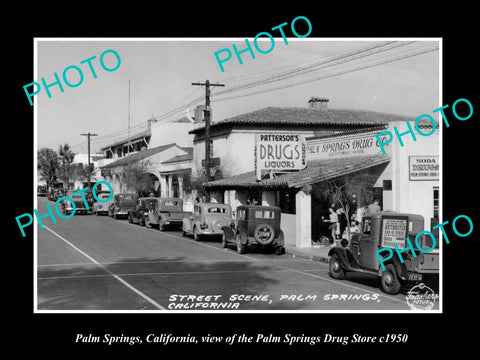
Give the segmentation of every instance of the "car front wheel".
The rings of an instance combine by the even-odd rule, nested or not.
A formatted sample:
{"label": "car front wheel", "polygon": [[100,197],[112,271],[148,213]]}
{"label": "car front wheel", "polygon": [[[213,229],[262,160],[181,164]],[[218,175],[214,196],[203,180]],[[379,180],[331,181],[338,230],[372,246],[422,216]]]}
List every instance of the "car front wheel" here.
{"label": "car front wheel", "polygon": [[388,294],[393,295],[397,294],[400,291],[401,285],[400,281],[397,276],[394,265],[392,264],[388,264],[382,274],[380,280],[380,284],[383,291]]}
{"label": "car front wheel", "polygon": [[245,244],[243,244],[241,238],[240,234],[239,233],[236,237],[236,241],[237,251],[239,254],[244,254],[245,252]]}
{"label": "car front wheel", "polygon": [[334,254],[330,257],[329,262],[329,271],[330,275],[332,278],[341,280],[345,278],[345,272],[342,267],[341,264],[339,257],[335,254]]}

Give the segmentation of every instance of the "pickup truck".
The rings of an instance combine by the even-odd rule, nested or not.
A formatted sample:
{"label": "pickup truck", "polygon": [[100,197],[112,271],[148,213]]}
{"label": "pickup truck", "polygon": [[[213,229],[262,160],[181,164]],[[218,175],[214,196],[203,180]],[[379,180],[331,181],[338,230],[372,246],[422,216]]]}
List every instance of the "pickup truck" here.
{"label": "pickup truck", "polygon": [[[344,279],[347,273],[360,273],[377,276],[382,290],[388,294],[395,295],[404,289],[406,290],[419,283],[427,283],[438,288],[439,284],[439,265],[440,257],[438,243],[435,249],[428,253],[422,253],[414,258],[410,252],[404,252],[402,256],[403,261],[397,256],[393,256],[389,259],[383,259],[385,270],[381,266],[376,252],[380,247],[392,248],[396,247],[403,252],[407,245],[406,238],[415,239],[424,229],[424,217],[418,214],[400,213],[388,211],[383,211],[378,213],[367,214],[363,218],[358,232],[353,233],[349,244],[345,241],[339,246],[331,248],[329,252],[329,272],[331,277],[338,280]],[[430,238],[423,235],[419,237],[422,248],[430,248],[432,244]],[[381,254],[383,258],[387,255]]]}
{"label": "pickup truck", "polygon": [[153,198],[157,201],[152,201],[150,211],[149,209],[148,215],[145,219],[145,225],[148,227],[158,227],[160,231],[164,231],[168,227],[182,227],[182,219],[191,215],[191,212],[187,212],[183,211],[183,200],[179,198],[165,198]]}

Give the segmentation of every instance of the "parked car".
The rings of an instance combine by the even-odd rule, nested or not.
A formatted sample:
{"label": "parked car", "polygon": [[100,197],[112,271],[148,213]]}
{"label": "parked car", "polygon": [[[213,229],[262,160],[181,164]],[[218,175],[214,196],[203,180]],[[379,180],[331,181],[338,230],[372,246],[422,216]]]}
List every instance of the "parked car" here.
{"label": "parked car", "polygon": [[146,226],[146,220],[148,217],[148,212],[154,208],[156,201],[157,203],[157,198],[147,197],[141,197],[143,198],[138,198],[137,203],[135,208],[128,211],[128,215],[127,216],[129,223],[137,223],[142,226]]}
{"label": "parked car", "polygon": [[[114,199],[112,195],[112,198],[107,202],[101,202],[97,201],[93,203],[93,212],[98,216],[102,214],[104,214],[108,215],[110,205],[113,204]],[[103,201],[111,197],[111,193],[107,191],[104,191],[96,193],[97,198]]]}
{"label": "parked car", "polygon": [[183,218],[190,216],[191,213],[183,211],[183,200],[179,198],[156,198],[156,200],[153,204],[153,208],[148,212],[148,216],[145,218],[147,227],[153,226],[158,227],[160,231],[164,231],[168,227],[181,227]]}
{"label": "parked car", "polygon": [[194,239],[198,241],[201,236],[223,236],[223,228],[228,227],[232,222],[232,213],[230,205],[214,203],[199,203],[194,205],[194,212],[188,217],[183,218],[182,223],[182,232],[183,236],[187,236],[188,234],[193,235]]}
{"label": "parked car", "polygon": [[[347,272],[354,272],[368,274],[378,277],[381,289],[387,294],[398,294],[403,286],[416,283],[434,281],[438,284],[439,264],[439,254],[438,247],[427,253],[422,253],[415,258],[408,250],[402,253],[403,262],[401,262],[394,249],[394,243],[401,250],[407,245],[406,238],[416,239],[416,235],[424,230],[424,218],[420,215],[384,211],[365,215],[360,224],[359,232],[352,234],[350,244],[343,243],[341,247],[335,247],[329,250],[329,270],[331,278],[344,279]],[[384,247],[392,248],[394,255],[388,260],[384,261],[385,270],[384,271],[375,252]],[[432,247],[432,239],[423,234],[419,238],[419,244],[424,249]]]}
{"label": "parked car", "polygon": [[229,227],[224,227],[223,246],[226,247],[233,242],[236,246],[238,253],[243,254],[247,250],[250,245],[255,245],[263,247],[270,247],[274,249],[276,254],[284,254],[284,237],[283,232],[280,228],[281,209],[277,207],[253,205],[245,205],[237,207],[236,214],[236,221]]}
{"label": "parked car", "polygon": [[47,196],[47,189],[45,185],[37,185],[37,196]]}
{"label": "parked car", "polygon": [[[74,195],[72,191],[70,191],[64,196],[66,196],[70,197],[73,201],[75,205],[75,214],[85,214],[89,212],[81,195],[82,194],[76,194]],[[72,213],[74,209],[73,208],[72,202],[70,200],[64,199],[62,202],[63,211],[65,215],[68,215]]]}
{"label": "parked car", "polygon": [[112,204],[110,204],[108,212],[109,216],[113,217],[115,219],[122,217],[127,217],[128,211],[135,208],[138,197],[137,193],[122,193],[118,194],[115,194]]}
{"label": "parked car", "polygon": [[65,192],[66,193],[63,189],[52,189],[48,192],[47,193],[47,199],[51,201],[56,201],[61,197],[65,196]]}

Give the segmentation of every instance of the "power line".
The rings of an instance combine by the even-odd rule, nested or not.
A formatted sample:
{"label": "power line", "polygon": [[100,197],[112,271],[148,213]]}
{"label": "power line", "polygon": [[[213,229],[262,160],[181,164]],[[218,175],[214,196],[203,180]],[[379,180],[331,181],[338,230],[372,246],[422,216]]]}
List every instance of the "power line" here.
{"label": "power line", "polygon": [[[239,85],[217,93],[211,96],[217,101],[222,101],[244,97],[282,89],[320,80],[372,67],[438,50],[438,46],[433,49],[425,49],[412,52],[398,54],[394,57],[359,66],[349,69],[294,83],[290,83],[272,88],[257,91],[246,94],[241,94],[224,98],[217,99],[224,95],[247,90],[252,88],[290,79],[295,77],[299,77],[309,73],[316,72],[329,68],[341,66],[359,59],[365,58],[377,54],[381,54],[394,49],[415,43],[414,41],[404,42],[389,41],[371,45],[363,46],[323,60],[282,72],[277,72],[267,77],[263,77],[258,80]],[[158,123],[165,123],[173,121],[172,117],[185,112],[187,108],[201,101],[203,97],[199,97],[188,103],[177,107],[155,116]],[[97,143],[113,136],[121,137],[121,131],[103,136],[96,140]],[[144,126],[146,124],[137,124],[133,128]],[[190,95],[195,95],[195,91]]]}
{"label": "power line", "polygon": [[423,50],[395,57],[396,58],[387,59],[355,68],[339,72],[333,74],[329,74],[319,77],[312,79],[307,80],[294,83],[291,83],[273,88],[250,93],[241,95],[238,95],[221,99],[217,99],[214,101],[218,102],[238,98],[250,96],[268,92],[299,85],[317,81],[324,79],[333,77],[365,69],[384,64],[400,60],[430,52],[438,50],[438,46],[437,48]]}

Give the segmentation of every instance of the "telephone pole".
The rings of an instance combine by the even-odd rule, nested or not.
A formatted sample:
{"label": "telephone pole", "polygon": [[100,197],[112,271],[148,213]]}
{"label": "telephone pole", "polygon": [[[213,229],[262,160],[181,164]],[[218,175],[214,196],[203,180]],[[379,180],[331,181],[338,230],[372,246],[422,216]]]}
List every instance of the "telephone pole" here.
{"label": "telephone pole", "polygon": [[90,137],[93,136],[97,136],[99,135],[95,134],[89,132],[86,134],[81,134],[81,136],[87,136],[88,142],[88,186],[90,189],[91,181],[91,172],[90,153]]}
{"label": "telephone pole", "polygon": [[[210,84],[209,79],[204,83],[192,83],[192,85],[205,86],[206,93],[205,94],[206,99],[205,106],[204,114],[205,122],[205,168],[206,178],[207,182],[211,180],[211,176],[210,169],[211,165],[210,150],[210,86],[226,86],[223,84]],[[210,196],[209,192],[206,192],[206,202],[210,202]]]}

